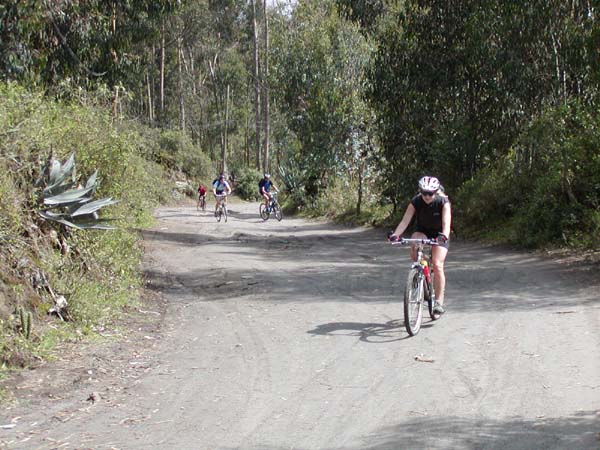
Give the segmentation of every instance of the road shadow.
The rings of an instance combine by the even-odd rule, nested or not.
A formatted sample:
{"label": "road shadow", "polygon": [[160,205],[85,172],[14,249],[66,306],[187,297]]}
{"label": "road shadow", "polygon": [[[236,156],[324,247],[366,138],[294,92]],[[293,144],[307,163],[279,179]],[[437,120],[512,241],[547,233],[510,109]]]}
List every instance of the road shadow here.
{"label": "road shadow", "polygon": [[[413,411],[415,417],[400,422],[396,425],[376,430],[366,436],[356,437],[363,443],[341,446],[333,444],[327,448],[331,450],[384,450],[417,449],[439,450],[446,449],[491,450],[530,450],[534,449],[555,450],[597,450],[600,446],[598,435],[599,420],[595,411],[579,411],[568,417],[550,418],[543,416],[536,418],[513,417],[498,420],[475,415],[471,417],[429,415],[425,412]],[[246,446],[245,450],[282,450],[290,448],[297,450],[307,450],[315,447],[303,447],[300,443],[288,442],[284,445],[259,445]],[[313,432],[319,433],[318,425]]]}
{"label": "road shadow", "polygon": [[[186,289],[194,293],[196,301],[209,301],[246,295],[264,294],[265,299],[281,302],[292,301],[317,302],[401,302],[405,283],[405,276],[410,265],[408,249],[386,244],[381,230],[367,229],[337,229],[328,234],[293,234],[289,228],[284,228],[288,233],[275,233],[278,224],[263,235],[252,232],[234,232],[226,234],[227,226],[222,235],[156,230],[143,232],[145,239],[182,244],[194,260],[201,263],[205,247],[210,245],[216,261],[192,268],[187,262],[170,274],[178,280],[175,284],[162,281],[160,273],[147,271],[147,277],[155,277],[154,289],[164,293],[180,293]],[[447,304],[450,312],[537,311],[549,308],[587,308],[600,306],[600,299],[592,286],[598,285],[598,275],[589,271],[584,267],[568,266],[524,252],[480,246],[471,243],[453,242],[446,264],[447,290]],[[248,286],[247,276],[266,281],[262,284]],[[248,265],[227,266],[227,261],[233,260],[241,262],[247,258]],[[224,287],[214,288],[223,278],[230,283]],[[214,274],[215,265],[222,264]]]}
{"label": "road shadow", "polygon": [[315,336],[343,336],[358,337],[360,341],[371,343],[385,343],[403,340],[410,337],[405,330],[404,325],[402,320],[394,320],[384,323],[339,322],[332,322],[318,325],[313,329],[306,332]]}

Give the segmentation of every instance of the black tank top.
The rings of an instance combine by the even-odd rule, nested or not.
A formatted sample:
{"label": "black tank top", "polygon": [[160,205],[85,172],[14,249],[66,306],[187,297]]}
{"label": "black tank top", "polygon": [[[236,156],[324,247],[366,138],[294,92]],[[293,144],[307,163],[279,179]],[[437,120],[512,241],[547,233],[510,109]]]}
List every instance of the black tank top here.
{"label": "black tank top", "polygon": [[425,203],[421,195],[419,194],[412,199],[411,203],[414,207],[416,211],[416,226],[418,231],[435,233],[442,232],[442,210],[444,206],[448,201],[447,197],[436,194],[433,201],[429,204]]}

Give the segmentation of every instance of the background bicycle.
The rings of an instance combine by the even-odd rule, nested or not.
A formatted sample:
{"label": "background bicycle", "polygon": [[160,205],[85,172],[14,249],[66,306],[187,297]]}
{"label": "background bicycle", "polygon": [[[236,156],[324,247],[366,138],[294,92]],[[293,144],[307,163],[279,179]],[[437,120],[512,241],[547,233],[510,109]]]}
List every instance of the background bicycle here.
{"label": "background bicycle", "polygon": [[404,322],[407,332],[412,336],[416,335],[419,331],[421,326],[423,313],[422,312],[424,302],[427,302],[430,317],[432,321],[437,320],[440,316],[434,312],[435,296],[433,280],[435,276],[431,262],[431,248],[439,243],[434,239],[401,239],[391,244],[396,245],[407,246],[412,244],[416,244],[417,252],[417,257],[416,261],[412,262],[408,275],[404,295]]}
{"label": "background bicycle", "polygon": [[279,204],[276,199],[277,193],[276,191],[271,194],[271,200],[267,206],[263,203],[260,204],[259,209],[259,213],[261,217],[264,221],[268,220],[271,214],[273,213],[278,221],[281,221],[283,217],[281,208]]}
{"label": "background bicycle", "polygon": [[228,215],[226,203],[225,202],[226,194],[218,194],[216,196],[218,204],[217,210],[215,211],[215,215],[217,222],[220,222],[223,217],[226,223],[227,221]]}
{"label": "background bicycle", "polygon": [[205,211],[206,205],[206,197],[204,194],[203,196],[199,196],[199,198],[197,204],[197,210],[200,210]]}

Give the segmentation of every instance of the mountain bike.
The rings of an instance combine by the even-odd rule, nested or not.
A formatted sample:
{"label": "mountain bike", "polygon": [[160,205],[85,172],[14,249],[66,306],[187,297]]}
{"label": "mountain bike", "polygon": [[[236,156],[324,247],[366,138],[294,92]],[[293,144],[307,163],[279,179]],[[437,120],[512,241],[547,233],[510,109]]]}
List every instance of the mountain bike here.
{"label": "mountain bike", "polygon": [[[434,312],[435,301],[434,282],[434,272],[431,264],[431,249],[439,243],[434,239],[402,239],[391,243],[394,245],[405,245],[416,244],[417,254],[417,259],[411,265],[408,276],[404,294],[404,322],[406,330],[411,336],[415,336],[419,332],[423,316],[423,303],[427,302],[430,317],[432,321],[436,320],[441,316]],[[428,251],[424,250],[427,246]]]}
{"label": "mountain bike", "polygon": [[272,212],[278,221],[281,221],[283,217],[281,208],[279,204],[276,199],[277,192],[271,193],[271,199],[268,206],[263,203],[260,204],[259,209],[259,213],[261,217],[264,221],[268,220]]}
{"label": "mountain bike", "polygon": [[200,210],[205,211],[206,205],[206,196],[204,195],[201,196],[200,195],[197,203],[197,210]]}
{"label": "mountain bike", "polygon": [[218,204],[217,208],[215,211],[215,217],[218,223],[219,222],[220,222],[223,217],[226,223],[227,221],[228,215],[226,206],[225,199],[227,195],[225,194],[217,194],[216,196]]}

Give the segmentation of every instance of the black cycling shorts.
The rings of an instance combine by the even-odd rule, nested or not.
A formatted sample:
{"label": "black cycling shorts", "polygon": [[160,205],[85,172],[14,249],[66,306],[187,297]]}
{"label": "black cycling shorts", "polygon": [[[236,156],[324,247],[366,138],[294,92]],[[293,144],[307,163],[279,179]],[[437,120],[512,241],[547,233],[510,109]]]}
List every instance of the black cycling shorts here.
{"label": "black cycling shorts", "polygon": [[[417,227],[416,232],[419,232],[424,234],[430,239],[437,239],[438,235],[441,231],[437,230],[432,230],[421,227]],[[449,238],[445,243],[439,242],[439,246],[449,249]]]}

